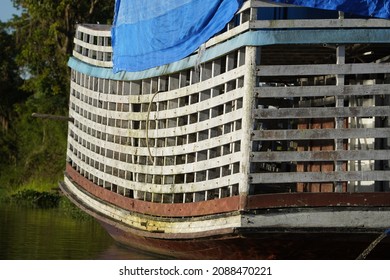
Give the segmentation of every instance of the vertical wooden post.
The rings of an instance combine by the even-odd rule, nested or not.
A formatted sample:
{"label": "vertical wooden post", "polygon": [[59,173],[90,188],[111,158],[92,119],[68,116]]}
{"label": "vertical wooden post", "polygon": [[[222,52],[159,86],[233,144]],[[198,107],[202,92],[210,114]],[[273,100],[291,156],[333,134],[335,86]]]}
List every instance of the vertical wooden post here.
{"label": "vertical wooden post", "polygon": [[246,71],[244,77],[244,89],[243,104],[244,114],[242,118],[242,131],[243,131],[241,143],[242,158],[241,159],[241,173],[242,179],[239,187],[239,191],[241,198],[241,207],[243,210],[246,206],[247,195],[249,194],[250,182],[250,154],[252,150],[251,132],[253,129],[253,119],[252,112],[254,108],[254,91],[256,79],[256,57],[257,47],[246,47],[245,60],[246,67]]}
{"label": "vertical wooden post", "polygon": [[[389,128],[390,126],[390,111],[389,113],[385,118],[383,124],[383,126]],[[390,181],[388,180],[383,182],[383,191],[385,191],[389,192],[390,190]],[[390,147],[390,138],[385,138],[384,141],[384,147],[385,149],[389,149]],[[390,96],[388,95],[387,94],[384,98],[384,104],[385,106],[389,106],[390,104]],[[384,162],[384,170],[389,170],[390,168],[390,160],[388,160]]]}
{"label": "vertical wooden post", "polygon": [[[343,45],[339,45],[341,46],[338,46],[336,51],[337,57],[337,65],[340,65],[345,64],[345,46]],[[344,87],[345,82],[345,78],[344,74],[338,74],[336,78],[336,86],[340,87]],[[344,126],[344,118],[340,117],[336,117],[335,122],[335,128],[338,129],[342,129]],[[335,150],[343,150],[344,148],[344,140],[342,139],[335,139]],[[342,96],[337,96],[336,98],[335,107],[344,107],[344,97]],[[342,192],[343,190],[343,182],[335,182],[335,192]],[[335,164],[335,171],[342,171],[343,169],[343,162],[341,161],[336,161]],[[344,17],[342,16],[340,15],[340,18]]]}
{"label": "vertical wooden post", "polygon": [[[239,188],[239,193],[241,198],[240,207],[241,209],[245,209],[250,188],[250,156],[252,149],[251,133],[253,129],[253,124],[254,120],[252,112],[254,108],[254,104],[255,100],[254,95],[256,84],[256,66],[260,58],[260,54],[257,47],[247,46],[245,49],[245,56],[244,60],[246,65],[244,79],[244,85],[243,108],[245,113],[242,118],[242,126],[243,136],[241,140],[241,151],[242,155],[240,168],[242,179]],[[257,15],[257,9],[251,9],[250,10],[249,20],[255,20]]]}

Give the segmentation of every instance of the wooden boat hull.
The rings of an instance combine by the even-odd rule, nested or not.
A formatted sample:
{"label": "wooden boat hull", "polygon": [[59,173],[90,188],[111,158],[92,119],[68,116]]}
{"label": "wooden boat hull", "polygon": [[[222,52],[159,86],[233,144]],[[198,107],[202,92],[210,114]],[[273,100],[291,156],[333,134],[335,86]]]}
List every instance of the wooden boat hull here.
{"label": "wooden boat hull", "polygon": [[[210,259],[221,260],[228,259],[253,260],[257,259],[302,260],[354,260],[378,237],[378,233],[357,232],[322,232],[315,229],[311,232],[304,231],[300,232],[294,232],[276,230],[264,231],[255,231],[243,232],[243,229],[237,230],[234,234],[230,234],[202,239],[174,240],[170,240],[147,238],[141,237],[133,234],[122,227],[118,227],[113,223],[104,219],[98,219],[102,225],[116,241],[123,245],[158,254],[180,259]],[[384,240],[368,255],[367,259],[389,259],[390,242]]]}
{"label": "wooden boat hull", "polygon": [[[68,63],[71,70],[67,164],[62,189],[77,205],[99,220],[114,238],[125,245],[175,258],[188,259],[354,259],[390,226],[390,128],[389,124],[390,100],[389,39],[390,21],[373,19],[347,18],[340,12],[337,20],[325,12],[308,10],[303,7],[293,7],[303,15],[301,19],[272,19],[275,11],[291,7],[258,0],[247,0],[224,30],[206,43],[204,49],[178,61],[143,71],[112,73],[111,26],[95,25],[79,25],[76,31],[74,52]],[[386,237],[370,254],[371,258],[390,258]]]}
{"label": "wooden boat hull", "polygon": [[[293,209],[280,208],[261,210],[246,210],[222,215],[228,221],[238,216],[243,225],[247,220],[247,226],[228,227],[200,232],[166,233],[162,230],[144,230],[130,226],[124,221],[115,219],[86,203],[79,199],[72,188],[83,188],[75,184],[69,187],[69,183],[60,185],[63,192],[80,208],[98,220],[114,240],[125,246],[152,253],[165,258],[188,259],[311,259],[356,259],[385,229],[375,227],[374,223],[370,229],[351,225],[349,227],[337,226],[337,220],[346,220],[345,216],[350,216],[353,221],[356,217],[363,217],[360,212],[372,213],[373,220],[380,220],[381,215],[376,217],[375,213],[383,213],[383,217],[388,216],[390,211],[387,207],[362,207],[352,209],[348,207],[338,208],[331,211],[329,207],[313,207]],[[390,238],[386,238],[369,254],[368,259],[390,259]],[[124,211],[125,215],[132,216],[141,215],[130,211],[121,209],[89,194],[89,199],[99,201],[111,210],[107,213],[118,211]],[[213,214],[201,219],[209,220],[206,225],[221,219],[221,214]],[[300,221],[301,226],[293,225],[296,219]],[[335,220],[335,225],[326,221],[331,219]],[[302,215],[306,217],[307,223],[303,223]],[[317,224],[309,219],[319,219]],[[320,226],[321,223],[328,223],[328,226]],[[151,219],[145,223],[156,223]],[[368,224],[365,220],[361,220],[364,224]],[[274,218],[267,221],[270,216]],[[256,204],[252,200],[252,205]]]}

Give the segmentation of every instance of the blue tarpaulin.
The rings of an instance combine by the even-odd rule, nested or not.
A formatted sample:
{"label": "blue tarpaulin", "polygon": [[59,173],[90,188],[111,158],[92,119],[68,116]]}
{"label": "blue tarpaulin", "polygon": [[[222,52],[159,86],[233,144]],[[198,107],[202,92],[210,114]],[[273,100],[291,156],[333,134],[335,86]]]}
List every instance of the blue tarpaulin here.
{"label": "blue tarpaulin", "polygon": [[242,0],[127,0],[116,0],[115,7],[115,14],[112,32],[113,56],[113,72],[126,71],[139,71],[169,63],[184,58],[193,52],[211,37],[223,29],[232,18],[242,3]]}
{"label": "blue tarpaulin", "polygon": [[[179,60],[193,53],[197,48],[211,37],[223,29],[226,24],[232,19],[235,13],[242,4],[243,0],[116,0],[114,22],[112,30],[113,58],[113,67],[114,73],[122,71],[140,71],[159,66]],[[325,10],[340,11],[352,14],[369,17],[390,18],[390,0],[270,0],[275,2]]]}
{"label": "blue tarpaulin", "polygon": [[321,9],[330,10],[341,11],[357,15],[369,17],[375,17],[389,19],[390,17],[390,0],[270,0],[273,2],[296,5],[301,6]]}

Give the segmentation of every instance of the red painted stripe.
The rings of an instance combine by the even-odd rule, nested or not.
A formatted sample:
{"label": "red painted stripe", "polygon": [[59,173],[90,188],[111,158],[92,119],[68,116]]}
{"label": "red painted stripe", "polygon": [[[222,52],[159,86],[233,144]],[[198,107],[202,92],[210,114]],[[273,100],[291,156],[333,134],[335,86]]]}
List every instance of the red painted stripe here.
{"label": "red painted stripe", "polygon": [[144,214],[169,217],[191,217],[230,212],[240,210],[241,200],[245,200],[245,197],[236,196],[212,200],[189,203],[156,203],[138,200],[136,199],[125,197],[97,185],[81,175],[68,163],[66,166],[66,173],[77,185],[89,193],[98,198],[120,207],[124,209]]}
{"label": "red painted stripe", "polygon": [[291,193],[269,194],[265,194],[250,196],[248,198],[247,208],[250,209],[295,207],[326,207],[333,206],[367,207],[390,206],[390,192],[372,192],[368,193]]}

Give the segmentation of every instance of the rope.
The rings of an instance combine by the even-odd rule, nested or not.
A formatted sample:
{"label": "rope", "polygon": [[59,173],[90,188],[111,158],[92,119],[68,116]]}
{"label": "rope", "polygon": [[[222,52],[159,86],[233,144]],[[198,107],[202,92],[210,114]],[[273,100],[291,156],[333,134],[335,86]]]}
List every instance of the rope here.
{"label": "rope", "polygon": [[195,71],[198,72],[200,71],[200,66],[203,55],[205,52],[206,48],[206,44],[205,43],[201,45],[198,50],[198,54],[196,58],[195,67]]}
{"label": "rope", "polygon": [[149,103],[147,115],[146,124],[146,143],[149,155],[149,157],[148,157],[152,164],[154,165],[154,157],[152,156],[149,144],[149,138],[148,134],[149,128],[149,119],[152,103],[156,95],[161,92],[159,89],[158,91],[154,93]]}
{"label": "rope", "polygon": [[390,228],[388,229],[387,229],[371,243],[358,257],[357,260],[361,260],[365,259],[372,250],[388,235],[390,235]]}

